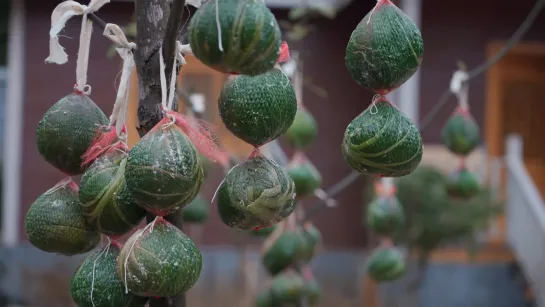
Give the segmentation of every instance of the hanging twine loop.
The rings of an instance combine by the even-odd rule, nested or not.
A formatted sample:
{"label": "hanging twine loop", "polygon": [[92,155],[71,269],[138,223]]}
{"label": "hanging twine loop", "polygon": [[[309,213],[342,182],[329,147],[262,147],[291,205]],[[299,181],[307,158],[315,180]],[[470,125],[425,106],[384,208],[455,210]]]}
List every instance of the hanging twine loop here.
{"label": "hanging twine loop", "polygon": [[136,47],[136,44],[128,41],[125,35],[119,26],[114,24],[106,24],[103,35],[110,39],[117,46],[116,50],[123,60],[123,66],[120,81],[114,106],[110,119],[110,127],[115,126],[116,134],[120,140],[126,140],[126,129],[124,129],[126,123],[129,103],[129,94],[131,77],[135,66],[133,51]]}
{"label": "hanging twine loop", "polygon": [[468,94],[468,85],[467,81],[469,76],[468,73],[461,70],[457,70],[453,75],[450,84],[450,91],[456,95],[458,99],[460,108],[464,111],[469,111]]}
{"label": "hanging twine loop", "polygon": [[87,72],[90,46],[90,42],[92,31],[92,21],[87,18],[89,13],[94,13],[105,4],[110,2],[110,0],[91,0],[88,6],[74,1],[66,1],[59,4],[54,10],[51,17],[50,42],[50,55],[45,59],[46,63],[64,64],[68,61],[68,57],[63,48],[59,42],[58,36],[65,26],[67,21],[72,17],[78,15],[83,15],[81,28],[76,73],[77,82],[75,86],[76,91],[89,95],[91,92],[91,88],[87,83]]}

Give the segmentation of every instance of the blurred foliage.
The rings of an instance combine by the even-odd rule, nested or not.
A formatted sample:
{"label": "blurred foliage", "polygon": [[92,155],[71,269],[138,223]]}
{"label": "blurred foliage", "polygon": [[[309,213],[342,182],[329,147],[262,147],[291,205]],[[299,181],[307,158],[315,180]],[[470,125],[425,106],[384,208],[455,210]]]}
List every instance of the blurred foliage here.
{"label": "blurred foliage", "polygon": [[[495,200],[493,193],[489,188],[484,187],[479,195],[467,200],[453,198],[447,194],[448,177],[436,168],[428,166],[421,166],[411,174],[395,180],[397,188],[397,197],[405,210],[406,220],[405,229],[395,236],[396,243],[405,244],[419,256],[419,263],[425,264],[431,252],[442,246],[451,244],[464,243],[469,253],[474,254],[477,248],[476,235],[488,227],[490,219],[503,211],[503,204]],[[368,185],[369,187],[365,194],[366,203],[370,203],[374,196],[374,190],[372,185]]]}
{"label": "blurred foliage", "polygon": [[303,7],[294,8],[289,11],[287,20],[279,20],[279,25],[286,31],[285,34],[288,41],[293,42],[303,40],[311,31],[315,29],[311,22],[314,18],[323,18],[334,19],[337,14],[337,10],[332,7],[326,6],[307,6]]}

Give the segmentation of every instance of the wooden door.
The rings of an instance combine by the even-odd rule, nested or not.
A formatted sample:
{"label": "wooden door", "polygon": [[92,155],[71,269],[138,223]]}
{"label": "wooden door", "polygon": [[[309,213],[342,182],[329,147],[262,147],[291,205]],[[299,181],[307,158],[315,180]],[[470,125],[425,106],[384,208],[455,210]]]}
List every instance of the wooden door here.
{"label": "wooden door", "polygon": [[[488,145],[490,158],[504,156],[504,141],[506,136],[511,133],[516,133],[522,136],[524,143],[524,161],[528,170],[541,194],[545,196],[545,144],[543,137],[545,130],[545,43],[525,43],[517,46],[488,72],[485,138]],[[503,242],[505,225],[501,217],[499,223],[500,233],[493,241]],[[494,54],[504,45],[500,43],[494,43],[489,46],[489,56]],[[505,176],[502,174],[502,186],[505,192]]]}

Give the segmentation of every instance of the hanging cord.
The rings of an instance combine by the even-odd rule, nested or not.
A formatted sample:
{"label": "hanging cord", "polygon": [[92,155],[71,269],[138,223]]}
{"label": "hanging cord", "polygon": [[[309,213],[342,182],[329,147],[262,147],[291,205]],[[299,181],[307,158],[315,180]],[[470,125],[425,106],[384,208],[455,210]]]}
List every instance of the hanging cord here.
{"label": "hanging cord", "polygon": [[58,36],[65,26],[66,22],[73,16],[78,15],[83,15],[82,21],[76,71],[76,76],[77,82],[75,86],[76,91],[89,95],[91,92],[91,88],[87,83],[87,74],[90,46],[91,35],[93,30],[92,21],[88,18],[88,14],[93,13],[99,9],[111,0],[91,0],[88,6],[84,5],[74,1],[66,1],[59,4],[54,10],[51,17],[52,22],[50,32],[50,55],[45,59],[46,63],[64,64],[68,61],[68,57],[63,48],[59,42]]}

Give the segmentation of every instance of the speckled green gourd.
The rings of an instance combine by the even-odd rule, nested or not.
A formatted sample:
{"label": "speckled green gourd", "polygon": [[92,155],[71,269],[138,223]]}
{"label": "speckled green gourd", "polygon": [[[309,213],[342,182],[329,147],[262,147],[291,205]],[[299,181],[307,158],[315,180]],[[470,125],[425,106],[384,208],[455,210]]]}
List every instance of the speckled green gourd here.
{"label": "speckled green gourd", "polygon": [[130,292],[125,294],[125,287],[122,281],[116,272],[116,261],[121,249],[115,244],[111,244],[98,251],[94,252],[87,256],[77,269],[72,278],[70,284],[70,292],[73,299],[78,307],[145,307],[148,300],[146,297],[139,297]]}
{"label": "speckled green gourd", "polygon": [[403,208],[395,196],[388,196],[386,197],[379,197],[369,204],[366,215],[367,227],[375,233],[379,235],[390,236],[403,229],[405,215],[404,214]]}
{"label": "speckled green gourd", "polygon": [[217,202],[219,215],[222,221],[230,227],[246,230],[258,227],[264,227],[274,225],[289,216],[295,209],[295,186],[288,174],[275,162],[263,156],[255,156],[233,167],[220,186],[217,195]]}
{"label": "speckled green gourd", "polygon": [[288,167],[287,171],[289,175],[295,184],[296,197],[300,198],[305,197],[313,194],[315,190],[321,186],[322,180],[321,175],[315,167],[309,160],[298,163],[290,164]]}
{"label": "speckled green gourd", "polygon": [[85,153],[95,138],[100,127],[108,124],[108,119],[96,104],[87,96],[83,94],[74,93],[64,97],[52,106],[45,114],[38,124],[36,132],[37,150],[47,162],[68,175],[77,175],[82,173],[87,169],[82,165],[82,160],[81,156]]}
{"label": "speckled green gourd", "polygon": [[443,144],[453,153],[463,156],[469,155],[478,145],[480,141],[480,129],[473,117],[469,113],[458,110],[447,120],[442,130],[441,139]]}
{"label": "speckled green gourd", "polygon": [[296,149],[303,149],[308,147],[313,144],[317,137],[318,131],[318,126],[316,121],[312,115],[309,111],[303,108],[298,108],[294,121],[285,134],[287,140],[290,146]]}
{"label": "speckled green gourd", "polygon": [[368,273],[376,282],[387,282],[396,280],[404,276],[406,270],[405,265],[405,261],[401,252],[394,247],[378,247],[371,255],[368,261]]}
{"label": "speckled green gourd", "polygon": [[270,235],[276,228],[276,225],[272,225],[272,226],[255,229],[253,229],[249,231],[250,235],[254,236],[255,237],[266,237]]}
{"label": "speckled green gourd", "polygon": [[280,304],[280,306],[284,305],[297,303],[301,297],[305,294],[305,283],[302,277],[292,271],[288,271],[279,275],[274,278],[271,284],[271,292],[274,302]]}
{"label": "speckled green gourd", "polygon": [[421,136],[416,126],[398,109],[383,98],[370,106],[349,124],[344,135],[342,150],[345,160],[354,170],[367,175],[390,177],[400,177],[413,172],[422,160],[423,148]]}
{"label": "speckled green gourd", "polygon": [[479,178],[472,172],[471,172],[465,168],[461,168],[455,172],[451,175],[447,184],[447,190],[450,195],[464,199],[468,199],[479,194],[481,191],[481,187],[479,182]]}
{"label": "speckled green gourd", "polygon": [[422,36],[418,28],[405,13],[388,0],[380,0],[372,11],[367,14],[352,33],[346,49],[345,63],[352,78],[363,87],[380,94],[385,94],[406,82],[417,70],[421,63],[424,51]]}
{"label": "speckled green gourd", "polygon": [[126,283],[129,290],[138,295],[152,297],[169,297],[185,292],[195,285],[200,276],[202,268],[202,255],[190,238],[177,228],[162,218],[158,218],[153,224],[134,233],[127,241],[121,251],[117,263],[117,274]]}
{"label": "speckled green gourd", "polygon": [[149,211],[158,214],[173,213],[176,209],[186,206],[195,198],[199,191],[204,178],[204,173],[197,150],[183,131],[177,125],[171,125],[165,128],[160,128],[147,134],[130,150],[125,173],[126,184],[133,197],[140,206]]}
{"label": "speckled green gourd", "polygon": [[79,193],[79,199],[81,203],[83,212],[88,223],[95,226],[101,233],[114,236],[121,235],[126,233],[139,224],[147,212],[137,205],[125,183],[125,170],[127,162],[126,153],[121,151],[115,150],[97,159],[84,174],[81,179]]}
{"label": "speckled green gourd", "polygon": [[100,242],[100,236],[99,232],[85,221],[78,197],[77,184],[70,182],[65,185],[57,188],[52,189],[38,197],[27,212],[25,219],[25,231],[28,238],[32,245],[45,252],[56,253],[68,256],[85,253],[93,249]]}
{"label": "speckled green gourd", "polygon": [[182,218],[183,222],[188,223],[202,224],[207,221],[209,214],[209,203],[205,200],[201,194],[198,194],[196,198],[188,205],[182,209]]}
{"label": "speckled green gourd", "polygon": [[[277,61],[282,40],[279,26],[273,14],[261,0],[222,0],[220,1],[207,1],[195,12],[189,24],[188,31],[189,42],[193,53],[204,64],[224,73],[234,73],[248,75],[258,75],[266,72],[272,68]],[[221,46],[219,39],[221,31]],[[218,21],[220,29],[218,31]]]}
{"label": "speckled green gourd", "polygon": [[224,85],[219,98],[219,111],[221,119],[228,129],[237,137],[254,146],[260,146],[277,138],[286,132],[293,122],[297,111],[297,101],[293,85],[287,76],[277,67],[259,76],[248,76],[240,75],[231,77]]}

